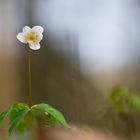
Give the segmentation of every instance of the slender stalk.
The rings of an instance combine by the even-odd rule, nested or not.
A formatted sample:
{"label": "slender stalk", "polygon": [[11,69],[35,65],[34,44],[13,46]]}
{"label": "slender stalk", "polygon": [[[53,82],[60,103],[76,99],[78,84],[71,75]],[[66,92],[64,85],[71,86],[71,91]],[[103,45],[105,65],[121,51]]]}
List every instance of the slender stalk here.
{"label": "slender stalk", "polygon": [[31,107],[32,103],[32,82],[31,78],[32,74],[31,69],[31,50],[29,47],[28,52],[28,88],[29,92],[28,90],[29,94],[29,104]]}

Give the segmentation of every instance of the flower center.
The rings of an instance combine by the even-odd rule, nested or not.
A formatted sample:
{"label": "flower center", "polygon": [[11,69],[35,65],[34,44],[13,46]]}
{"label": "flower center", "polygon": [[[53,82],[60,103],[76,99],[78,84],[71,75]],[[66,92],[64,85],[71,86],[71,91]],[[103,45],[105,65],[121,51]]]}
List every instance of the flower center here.
{"label": "flower center", "polygon": [[37,42],[39,39],[39,35],[35,32],[29,32],[25,37],[26,40],[29,41]]}

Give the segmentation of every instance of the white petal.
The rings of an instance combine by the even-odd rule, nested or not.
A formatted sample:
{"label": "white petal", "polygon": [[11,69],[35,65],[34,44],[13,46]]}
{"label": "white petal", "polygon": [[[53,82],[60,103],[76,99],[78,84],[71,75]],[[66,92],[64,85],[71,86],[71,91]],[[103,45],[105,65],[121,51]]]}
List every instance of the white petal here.
{"label": "white petal", "polygon": [[32,29],[30,27],[26,26],[24,27],[23,28],[23,32],[28,32]]}
{"label": "white petal", "polygon": [[20,42],[24,43],[28,43],[27,42],[25,39],[24,33],[18,33],[17,38]]}
{"label": "white petal", "polygon": [[43,34],[40,34],[39,37],[38,44],[43,38]]}
{"label": "white petal", "polygon": [[40,33],[38,34],[42,34],[44,30],[43,27],[39,26],[35,26],[31,29],[34,31]]}
{"label": "white petal", "polygon": [[33,44],[35,43],[29,43],[29,47],[33,50],[37,50],[41,48],[39,47],[41,47],[39,43]]}

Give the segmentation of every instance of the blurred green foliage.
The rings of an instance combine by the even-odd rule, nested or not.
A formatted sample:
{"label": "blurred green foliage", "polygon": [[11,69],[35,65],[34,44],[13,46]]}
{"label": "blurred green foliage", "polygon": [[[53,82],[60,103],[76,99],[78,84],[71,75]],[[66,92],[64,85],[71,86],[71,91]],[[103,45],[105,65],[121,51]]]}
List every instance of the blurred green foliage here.
{"label": "blurred green foliage", "polygon": [[137,133],[137,130],[139,133],[139,128],[135,127],[139,124],[136,124],[136,119],[138,115],[139,117],[140,105],[140,95],[139,93],[128,89],[127,87],[123,86],[118,86],[114,88],[113,88],[110,94],[109,95],[109,101],[111,101],[111,103],[107,109],[106,110],[102,117],[102,118],[104,125],[105,126],[114,130],[117,132],[124,132],[125,129],[127,131],[126,134],[127,135],[131,135],[131,136]]}
{"label": "blurred green foliage", "polygon": [[118,111],[123,112],[127,112],[131,109],[138,111],[140,111],[140,97],[137,92],[132,91],[128,90],[128,88],[127,87],[119,86],[120,87],[115,87],[112,91],[110,95],[110,99],[111,99],[114,106]]}

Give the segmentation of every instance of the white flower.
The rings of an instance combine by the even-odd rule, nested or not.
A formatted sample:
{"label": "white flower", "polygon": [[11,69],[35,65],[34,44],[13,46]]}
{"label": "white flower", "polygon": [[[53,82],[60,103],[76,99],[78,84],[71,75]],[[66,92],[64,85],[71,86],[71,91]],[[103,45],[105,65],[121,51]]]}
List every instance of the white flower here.
{"label": "white flower", "polygon": [[31,28],[27,26],[26,25],[23,29],[23,32],[19,33],[18,32],[17,39],[23,43],[26,43],[24,44],[28,43],[30,48],[34,50],[36,50],[40,49],[41,45],[40,47],[40,41],[42,40],[43,36],[43,34],[42,34],[44,30],[41,26],[35,26],[32,28]]}

